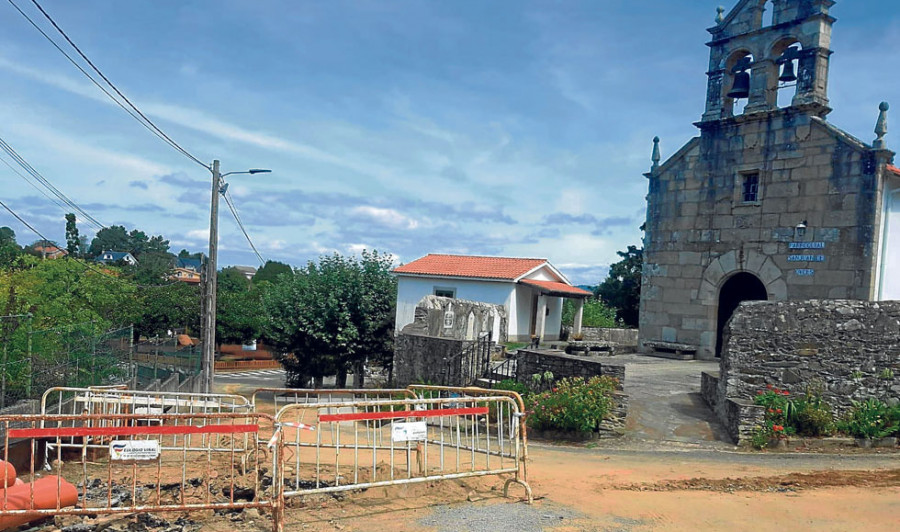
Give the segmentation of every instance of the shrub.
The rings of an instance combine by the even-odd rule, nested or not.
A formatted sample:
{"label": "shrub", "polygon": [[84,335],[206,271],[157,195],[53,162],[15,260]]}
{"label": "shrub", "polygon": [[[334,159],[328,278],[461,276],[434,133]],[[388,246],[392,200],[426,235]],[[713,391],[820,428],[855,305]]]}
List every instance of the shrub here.
{"label": "shrub", "polygon": [[494,386],[494,389],[500,390],[513,391],[518,393],[524,398],[528,394],[529,390],[525,384],[521,383],[514,379],[504,379]]}
{"label": "shrub", "polygon": [[870,398],[864,402],[852,402],[852,408],[837,424],[839,430],[857,438],[875,439],[888,436],[898,431],[898,424],[892,421],[892,417],[896,415],[893,408],[889,408],[886,404],[874,398]]}
{"label": "shrub", "polygon": [[788,405],[787,411],[792,413],[787,421],[789,425],[794,428],[797,433],[804,436],[818,437],[831,435],[834,431],[834,420],[831,408],[821,397],[821,386],[809,386],[803,398],[799,399]]}
{"label": "shrub", "polygon": [[610,377],[594,377],[587,381],[582,378],[569,378],[559,381],[552,389],[529,397],[526,405],[529,411],[528,426],[541,430],[554,430],[584,432],[589,432],[598,430],[602,421],[609,415],[613,406],[613,395],[617,386],[617,380]]}
{"label": "shrub", "polygon": [[766,391],[759,391],[754,399],[754,404],[765,407],[763,426],[758,426],[751,439],[751,444],[758,449],[762,449],[771,439],[781,439],[794,432],[794,428],[787,421],[792,417],[794,405],[787,397],[791,394],[786,390],[781,390],[768,384]]}

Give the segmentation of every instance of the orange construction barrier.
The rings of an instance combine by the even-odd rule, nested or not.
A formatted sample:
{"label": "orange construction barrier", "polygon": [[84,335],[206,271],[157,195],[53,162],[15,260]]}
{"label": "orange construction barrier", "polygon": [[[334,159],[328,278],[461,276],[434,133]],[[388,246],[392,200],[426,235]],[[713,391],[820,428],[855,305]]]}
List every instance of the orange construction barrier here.
{"label": "orange construction barrier", "polygon": [[[39,479],[31,484],[24,484],[11,487],[4,491],[0,489],[0,510],[55,509],[58,503],[60,508],[74,506],[78,499],[78,492],[74,485],[56,476],[48,476]],[[0,516],[0,530],[16,527],[34,520],[46,517],[33,512],[23,514]],[[34,492],[34,505],[32,508],[31,502],[32,484]],[[59,495],[57,500],[57,491]]]}

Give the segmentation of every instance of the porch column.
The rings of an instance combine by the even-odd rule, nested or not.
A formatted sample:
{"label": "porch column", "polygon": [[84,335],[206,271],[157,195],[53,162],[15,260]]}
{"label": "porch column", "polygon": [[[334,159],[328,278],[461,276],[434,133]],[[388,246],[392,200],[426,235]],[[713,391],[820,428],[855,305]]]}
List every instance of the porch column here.
{"label": "porch column", "polygon": [[582,330],[582,326],[584,305],[584,298],[577,298],[576,302],[575,300],[576,309],[574,317],[573,330],[573,335],[577,335],[581,334]]}
{"label": "porch column", "polygon": [[538,298],[538,306],[536,319],[535,334],[543,340],[544,338],[546,320],[547,306],[547,297],[542,293]]}

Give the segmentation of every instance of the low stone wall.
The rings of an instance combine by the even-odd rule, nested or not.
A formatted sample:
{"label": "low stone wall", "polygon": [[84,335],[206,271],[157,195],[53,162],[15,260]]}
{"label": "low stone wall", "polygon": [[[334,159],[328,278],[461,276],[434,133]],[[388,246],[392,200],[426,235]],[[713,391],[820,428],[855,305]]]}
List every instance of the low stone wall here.
{"label": "low stone wall", "polygon": [[719,372],[701,372],[701,396],[705,403],[714,411],[716,410],[718,401],[718,392]]}
{"label": "low stone wall", "polygon": [[873,398],[892,404],[900,403],[900,302],[877,302],[834,300],[810,300],[779,302],[745,302],[738,308],[727,327],[715,402],[717,413],[734,438],[742,441],[746,433],[762,421],[761,409],[752,405],[754,396],[769,385],[788,390],[793,396],[802,396],[808,388],[818,390],[839,416],[851,407],[852,402]]}
{"label": "low stone wall", "polygon": [[584,327],[582,330],[583,340],[589,342],[612,342],[616,344],[625,352],[636,352],[638,345],[638,329],[602,328]]}
{"label": "low stone wall", "polygon": [[618,392],[614,394],[614,399],[613,409],[609,418],[602,423],[598,437],[607,437],[620,436],[624,434],[628,405],[628,396],[623,392],[625,379],[625,366],[603,362],[596,357],[585,357],[570,355],[560,352],[519,349],[516,361],[516,379],[523,383],[530,383],[534,374],[542,374],[548,371],[552,373],[555,380],[572,377],[581,377],[587,379],[596,376],[608,376],[618,379]]}
{"label": "low stone wall", "polygon": [[520,349],[517,356],[516,367],[516,377],[519,382],[530,382],[532,375],[551,372],[556,380],[571,377],[582,377],[587,379],[596,376],[610,376],[618,379],[620,391],[624,387],[625,365],[610,364],[599,357],[585,357],[565,354],[561,352]]}
{"label": "low stone wall", "polygon": [[417,334],[403,333],[396,335],[393,368],[394,386],[403,387],[413,383],[432,382],[438,382],[441,374],[445,369],[448,360],[461,352],[466,342],[456,340]]}

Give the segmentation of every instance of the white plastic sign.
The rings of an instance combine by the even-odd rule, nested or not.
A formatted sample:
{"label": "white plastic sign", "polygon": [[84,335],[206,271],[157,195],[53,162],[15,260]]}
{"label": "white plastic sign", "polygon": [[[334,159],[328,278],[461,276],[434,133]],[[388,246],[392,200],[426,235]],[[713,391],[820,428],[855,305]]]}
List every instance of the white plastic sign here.
{"label": "white plastic sign", "polygon": [[158,458],[160,454],[160,445],[158,440],[124,440],[120,441],[112,441],[109,446],[110,456],[111,460],[129,461],[136,460],[154,460]]}
{"label": "white plastic sign", "polygon": [[392,424],[392,442],[421,441],[426,440],[427,434],[427,428],[425,420],[415,422],[400,422]]}

